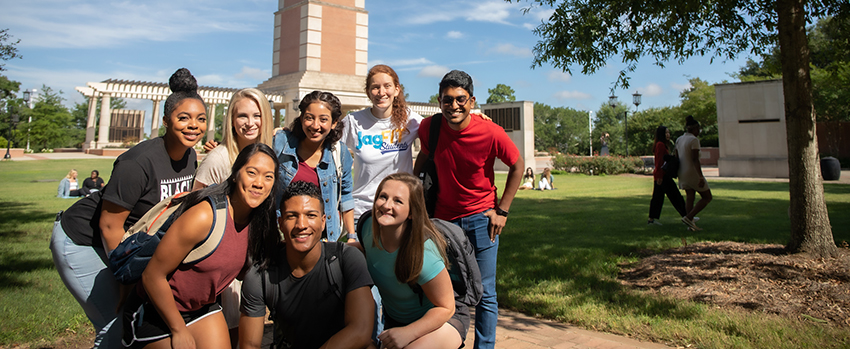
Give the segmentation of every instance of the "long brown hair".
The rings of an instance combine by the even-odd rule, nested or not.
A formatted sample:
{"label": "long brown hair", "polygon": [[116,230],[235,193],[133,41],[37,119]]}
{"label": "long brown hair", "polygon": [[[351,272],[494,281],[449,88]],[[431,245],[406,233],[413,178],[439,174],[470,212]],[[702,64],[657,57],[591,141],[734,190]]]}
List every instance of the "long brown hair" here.
{"label": "long brown hair", "polygon": [[366,78],[365,91],[368,97],[369,95],[371,81],[374,75],[381,73],[389,75],[392,79],[399,91],[398,96],[394,97],[392,104],[391,122],[395,129],[399,130],[404,129],[407,124],[408,118],[408,110],[404,95],[403,87],[399,81],[399,77],[393,69],[386,65],[380,64],[372,67],[369,71]]}
{"label": "long brown hair", "polygon": [[[431,239],[436,245],[444,262],[448,269],[448,259],[445,253],[446,245],[445,239],[429,219],[426,209],[422,184],[418,178],[408,173],[400,172],[385,177],[378,186],[376,193],[380,193],[385,183],[391,180],[398,181],[406,185],[409,190],[409,213],[400,242],[396,259],[394,272],[398,281],[402,283],[406,283],[417,280],[421,272],[424,258],[424,247],[426,239]],[[372,244],[381,249],[380,238],[381,230],[377,220],[373,218],[373,237]],[[373,217],[377,217],[376,207],[373,203]]]}

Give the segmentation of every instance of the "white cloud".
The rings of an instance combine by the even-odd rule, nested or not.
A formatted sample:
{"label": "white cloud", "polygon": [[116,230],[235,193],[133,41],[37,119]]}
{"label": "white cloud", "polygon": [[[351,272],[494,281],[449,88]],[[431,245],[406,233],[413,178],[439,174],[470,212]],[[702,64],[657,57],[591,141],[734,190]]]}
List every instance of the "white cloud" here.
{"label": "white cloud", "polygon": [[491,1],[477,4],[468,12],[469,14],[465,19],[469,21],[478,21],[499,23],[506,24],[510,24],[506,21],[510,14],[510,10],[516,10],[516,5],[501,1]]}
{"label": "white cloud", "polygon": [[559,91],[552,95],[559,100],[585,100],[590,99],[593,97],[585,92],[575,91]]}
{"label": "white cloud", "polygon": [[570,82],[572,77],[570,73],[555,70],[551,70],[547,75],[549,81],[551,81]]}
{"label": "white cloud", "polygon": [[545,21],[547,20],[554,14],[555,10],[553,9],[544,9],[536,8],[529,12],[531,16],[535,18],[538,22],[541,21]]}
{"label": "white cloud", "polygon": [[532,53],[531,49],[527,48],[521,48],[508,43],[504,44],[499,44],[492,48],[487,51],[487,53],[495,53],[500,54],[511,55],[519,57],[531,57]]}
{"label": "white cloud", "polygon": [[243,66],[242,70],[234,76],[238,79],[242,79],[245,78],[257,80],[265,80],[271,77],[271,73],[269,70],[265,70]]}
{"label": "white cloud", "polygon": [[410,66],[433,65],[434,63],[426,58],[416,58],[412,59],[402,59],[385,61],[383,60],[376,60],[368,63],[370,67],[379,64],[384,64],[394,68],[404,66]]}
{"label": "white cloud", "polygon": [[688,89],[692,88],[692,86],[689,82],[684,84],[680,84],[675,82],[671,82],[670,85],[671,87],[677,91],[681,92]]}
{"label": "white cloud", "polygon": [[450,31],[446,34],[446,38],[453,39],[460,39],[464,37],[464,35],[462,32],[456,31]]}
{"label": "white cloud", "polygon": [[657,84],[653,83],[651,83],[644,87],[638,89],[638,92],[644,95],[645,96],[658,96],[662,94],[663,92],[663,88]]}
{"label": "white cloud", "polygon": [[464,20],[472,22],[488,22],[512,25],[508,20],[512,13],[516,14],[521,11],[519,5],[500,1],[495,1],[491,0],[483,3],[473,2],[462,3],[454,2],[447,3],[448,5],[441,8],[436,8],[429,2],[427,7],[409,8],[408,12],[416,14],[405,20],[406,23],[413,24],[429,24],[439,22],[449,22],[459,20]]}
{"label": "white cloud", "polygon": [[522,26],[527,29],[530,30],[532,30],[536,29],[536,25],[531,23],[524,23]]}
{"label": "white cloud", "polygon": [[235,13],[219,6],[200,6],[196,4],[173,1],[115,2],[108,1],[88,3],[36,0],[4,3],[0,21],[7,27],[14,28],[16,38],[21,38],[20,47],[69,48],[111,47],[136,44],[147,41],[172,42],[187,40],[198,34],[246,32],[258,31],[266,28],[255,18],[268,14],[247,11]]}
{"label": "white cloud", "polygon": [[422,77],[433,77],[442,78],[446,73],[450,71],[448,67],[440,65],[431,65],[425,67],[419,72],[417,76]]}

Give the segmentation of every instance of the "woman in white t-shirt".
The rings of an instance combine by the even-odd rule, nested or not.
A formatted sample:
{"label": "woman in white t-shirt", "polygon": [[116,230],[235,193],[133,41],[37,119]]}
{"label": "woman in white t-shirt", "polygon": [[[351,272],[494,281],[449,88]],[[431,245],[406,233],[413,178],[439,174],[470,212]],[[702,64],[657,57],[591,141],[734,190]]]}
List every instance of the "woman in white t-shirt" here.
{"label": "woman in white t-shirt", "polygon": [[423,117],[407,108],[403,88],[396,73],[391,67],[384,65],[376,65],[370,69],[366,78],[365,91],[373,106],[348,115],[343,119],[344,129],[342,141],[354,154],[353,184],[354,212],[355,219],[371,209],[377,187],[381,180],[389,174],[400,172],[412,173],[413,165],[413,146],[418,134],[418,128]]}

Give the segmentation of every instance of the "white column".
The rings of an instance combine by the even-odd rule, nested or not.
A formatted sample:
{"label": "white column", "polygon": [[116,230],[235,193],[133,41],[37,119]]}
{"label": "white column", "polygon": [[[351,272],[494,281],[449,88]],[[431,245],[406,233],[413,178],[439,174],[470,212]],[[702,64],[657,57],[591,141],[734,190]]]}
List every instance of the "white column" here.
{"label": "white column", "polygon": [[159,136],[159,127],[160,117],[161,100],[153,100],[153,107],[152,120],[151,125],[150,138],[154,138]]}
{"label": "white column", "polygon": [[96,113],[97,109],[97,94],[93,94],[89,98],[89,105],[87,119],[86,137],[83,146],[84,150],[95,147],[95,138],[97,122],[97,117]]}
{"label": "white column", "polygon": [[206,137],[207,141],[214,140],[215,136],[215,121],[216,103],[209,103],[207,115],[207,131]]}
{"label": "white column", "polygon": [[101,104],[100,121],[99,125],[97,147],[100,148],[104,148],[109,142],[109,131],[111,120],[111,112],[110,107],[111,93],[103,93],[102,96]]}

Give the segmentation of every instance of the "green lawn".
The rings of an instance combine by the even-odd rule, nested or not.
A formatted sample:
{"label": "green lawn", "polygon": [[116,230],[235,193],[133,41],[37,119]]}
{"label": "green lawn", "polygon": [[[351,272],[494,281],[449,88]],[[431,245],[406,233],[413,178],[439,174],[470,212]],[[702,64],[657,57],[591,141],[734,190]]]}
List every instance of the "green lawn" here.
{"label": "green lawn", "polygon": [[[724,311],[697,303],[662,298],[623,288],[616,280],[619,263],[636,261],[637,250],[677,247],[684,236],[689,242],[727,240],[760,243],[785,243],[789,236],[787,183],[710,181],[715,199],[701,215],[699,225],[706,230],[698,233],[687,232],[667,201],[661,219],[665,226],[646,226],[652,179],[647,176],[611,176],[557,175],[555,191],[520,191],[514,202],[500,248],[498,283],[499,301],[504,306],[588,328],[684,346],[689,344],[703,348],[792,348],[849,347],[850,339],[847,329],[783,319],[758,313]],[[82,311],[64,287],[54,269],[48,245],[55,213],[73,203],[73,199],[55,198],[57,182],[73,167],[84,175],[97,168],[108,181],[113,159],[100,160],[69,160],[0,162],[0,346],[47,343],[68,333],[90,333],[91,327]],[[826,184],[825,189],[835,241],[850,241],[850,185]],[[506,176],[498,175],[496,184],[502,187]]]}

